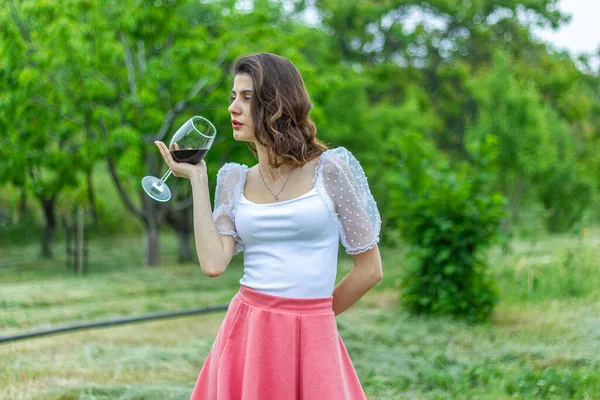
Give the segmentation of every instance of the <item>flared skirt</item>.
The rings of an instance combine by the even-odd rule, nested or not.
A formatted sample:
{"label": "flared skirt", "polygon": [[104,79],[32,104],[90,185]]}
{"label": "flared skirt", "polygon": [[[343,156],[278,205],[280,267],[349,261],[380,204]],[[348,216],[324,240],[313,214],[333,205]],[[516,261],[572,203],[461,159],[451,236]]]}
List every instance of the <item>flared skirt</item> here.
{"label": "flared skirt", "polygon": [[357,375],[345,346],[338,332],[334,313],[332,309],[332,297],[307,299],[287,298],[265,294],[242,285],[238,293],[234,296],[212,347],[201,370],[190,400],[351,400],[366,399]]}

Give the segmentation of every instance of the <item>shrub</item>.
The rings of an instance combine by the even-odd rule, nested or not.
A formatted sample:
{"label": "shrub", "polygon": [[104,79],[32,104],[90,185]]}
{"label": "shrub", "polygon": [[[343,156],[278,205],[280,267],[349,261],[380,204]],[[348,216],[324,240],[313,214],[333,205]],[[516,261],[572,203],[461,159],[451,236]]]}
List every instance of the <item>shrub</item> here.
{"label": "shrub", "polygon": [[504,215],[504,197],[493,189],[497,176],[495,172],[497,145],[494,139],[489,136],[481,143],[474,142],[469,145],[470,160],[453,167],[437,150],[433,144],[417,134],[408,134],[396,139],[393,144],[397,152],[396,173],[388,174],[391,212],[396,214],[398,226],[404,241],[412,245],[410,256],[411,262],[406,268],[401,284],[401,296],[407,308],[420,313],[447,314],[466,317],[469,321],[485,321],[490,316],[497,301],[497,290],[488,271],[483,252],[490,244],[500,237],[500,222]]}

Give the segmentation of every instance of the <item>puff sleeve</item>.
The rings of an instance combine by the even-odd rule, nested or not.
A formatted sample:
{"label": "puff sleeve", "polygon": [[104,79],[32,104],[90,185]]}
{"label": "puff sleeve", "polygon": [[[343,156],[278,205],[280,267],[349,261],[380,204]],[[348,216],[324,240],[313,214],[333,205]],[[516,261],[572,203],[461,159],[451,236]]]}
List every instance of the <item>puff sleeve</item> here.
{"label": "puff sleeve", "polygon": [[337,220],[341,243],[345,247],[347,254],[358,254],[373,248],[379,241],[381,219],[376,202],[370,191],[365,173],[357,159],[346,149],[339,147],[322,153],[316,184],[326,197],[333,217]]}
{"label": "puff sleeve", "polygon": [[225,163],[219,170],[217,174],[217,183],[215,192],[215,196],[213,218],[217,231],[219,235],[231,235],[236,241],[236,247],[233,255],[240,253],[243,249],[243,244],[236,230],[235,223],[235,214],[240,194],[245,183],[246,171],[247,167],[234,163]]}

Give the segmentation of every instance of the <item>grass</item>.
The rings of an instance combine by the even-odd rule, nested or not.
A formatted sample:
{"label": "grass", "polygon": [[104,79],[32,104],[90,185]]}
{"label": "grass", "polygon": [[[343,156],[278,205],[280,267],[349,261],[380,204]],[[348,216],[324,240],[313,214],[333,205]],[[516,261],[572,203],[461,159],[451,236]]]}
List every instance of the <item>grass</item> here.
{"label": "grass", "polygon": [[[383,248],[384,280],[355,306],[338,317],[338,326],[369,399],[599,399],[600,394],[600,262],[597,257],[600,246],[600,231],[593,229],[580,236],[556,236],[515,241],[511,254],[494,249],[489,253],[490,266],[497,279],[502,299],[489,324],[471,325],[449,318],[411,315],[401,307],[396,288],[405,261],[403,251]],[[56,335],[0,345],[0,399],[188,399],[198,373],[221,323],[224,312],[206,314]],[[37,260],[38,244],[4,248],[0,262],[0,336],[87,321],[226,303],[237,290],[242,271],[242,257],[238,256],[223,276],[213,279],[204,277],[196,265],[175,265],[176,238],[166,235],[163,239],[163,266],[153,269],[140,267],[142,243],[138,237],[95,239],[90,248],[90,273],[86,276],[76,276],[66,269],[60,256],[49,262]],[[352,268],[351,257],[341,253],[338,281]],[[62,244],[56,243],[56,255],[60,254]]]}

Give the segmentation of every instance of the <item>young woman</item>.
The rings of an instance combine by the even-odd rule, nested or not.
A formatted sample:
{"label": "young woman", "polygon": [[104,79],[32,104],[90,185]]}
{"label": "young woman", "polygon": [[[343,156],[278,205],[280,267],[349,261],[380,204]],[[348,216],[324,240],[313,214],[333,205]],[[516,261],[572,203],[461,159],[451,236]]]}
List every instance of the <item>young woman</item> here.
{"label": "young woman", "polygon": [[[312,106],[300,73],[289,60],[272,54],[254,54],[239,59],[235,65],[230,111],[234,139],[246,142],[258,160],[253,167],[229,162],[218,171],[214,210],[211,210],[206,164],[192,165],[173,162],[165,144],[156,142],[175,176],[189,178],[193,187],[195,242],[201,267],[206,276],[215,277],[223,273],[235,254],[244,251],[244,271],[239,292],[233,298],[212,348],[203,366],[191,399],[308,400],[366,399],[358,377],[337,329],[335,317],[350,307],[382,278],[382,268],[378,245],[381,221],[377,207],[360,164],[349,151],[342,147],[329,150],[316,138],[316,128],[309,115]],[[353,270],[335,287],[339,241],[354,260]]]}

